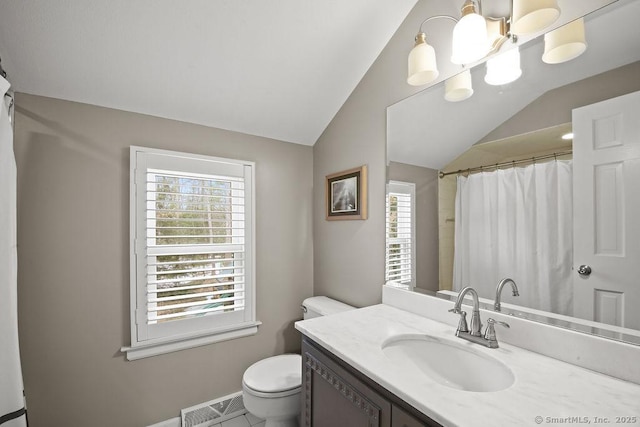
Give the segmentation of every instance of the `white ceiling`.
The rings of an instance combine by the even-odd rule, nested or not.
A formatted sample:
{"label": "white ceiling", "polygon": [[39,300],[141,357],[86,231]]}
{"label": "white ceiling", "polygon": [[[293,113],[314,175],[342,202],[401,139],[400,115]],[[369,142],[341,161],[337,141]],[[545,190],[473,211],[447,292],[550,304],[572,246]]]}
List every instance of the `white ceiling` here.
{"label": "white ceiling", "polygon": [[418,0],[328,0],[311,2],[307,0],[195,0],[183,1],[161,0],[5,0],[0,2],[0,53],[4,67],[15,91],[75,101],[173,119],[308,145],[313,145]]}

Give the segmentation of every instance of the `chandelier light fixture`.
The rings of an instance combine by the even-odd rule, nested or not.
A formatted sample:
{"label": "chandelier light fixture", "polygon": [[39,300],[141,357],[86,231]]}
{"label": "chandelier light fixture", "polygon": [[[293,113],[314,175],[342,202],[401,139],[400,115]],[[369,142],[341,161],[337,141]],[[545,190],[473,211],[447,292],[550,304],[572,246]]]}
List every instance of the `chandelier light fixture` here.
{"label": "chandelier light fixture", "polygon": [[459,102],[470,98],[473,94],[472,81],[470,69],[465,69],[464,71],[450,78],[445,81],[445,100],[452,102]]}
{"label": "chandelier light fixture", "polygon": [[462,17],[454,26],[452,40],[452,51],[451,62],[460,65],[473,63],[485,57],[490,51],[489,41],[486,21],[484,17],[477,13],[475,5],[472,0],[466,0],[461,11]]}
{"label": "chandelier light fixture", "polygon": [[584,18],[579,18],[557,29],[545,34],[544,39],[545,47],[542,59],[546,64],[557,64],[569,61],[576,58],[586,51],[587,46],[585,33]]}
{"label": "chandelier light fixture", "polygon": [[[422,86],[435,81],[439,76],[435,48],[427,43],[427,36],[422,27],[431,20],[440,19],[447,19],[455,22],[452,33],[451,63],[463,66],[466,72],[471,65],[499,51],[505,41],[511,39],[514,44],[517,40],[517,35],[535,33],[543,30],[557,21],[561,13],[557,0],[512,0],[511,17],[483,17],[481,0],[465,0],[461,8],[460,18],[448,15],[436,15],[428,18],[423,21],[415,38],[415,44],[408,57],[408,72],[407,83],[414,86]],[[576,57],[585,51],[584,21],[580,19],[545,35],[545,51],[542,61],[552,64],[564,62]],[[519,51],[517,47],[487,60],[485,82],[492,85],[504,85],[516,80],[522,75]],[[459,74],[447,80],[456,79],[448,83],[451,89],[446,91],[445,99],[453,101],[467,99],[473,92],[471,85],[471,78]],[[468,96],[458,96],[454,93],[464,93]],[[465,84],[461,86],[463,79]]]}
{"label": "chandelier light fixture", "polygon": [[420,32],[416,35],[414,48],[410,52],[408,60],[408,84],[415,86],[425,85],[435,80],[439,74],[437,67],[435,52],[434,48],[426,43],[426,33]]}
{"label": "chandelier light fixture", "polygon": [[486,69],[485,82],[490,85],[505,85],[516,80],[521,76],[522,72],[520,64],[520,54],[518,46],[503,53],[501,53],[487,60],[486,65]]}
{"label": "chandelier light fixture", "polygon": [[435,50],[432,46],[427,44],[426,39],[426,35],[423,31],[422,27],[430,21],[441,18],[448,19],[458,22],[457,18],[447,15],[437,15],[426,19],[421,24],[418,33],[415,38],[415,44],[408,57],[408,74],[407,83],[414,86],[421,86],[432,82],[438,77],[439,73],[436,60]]}
{"label": "chandelier light fixture", "polygon": [[560,17],[560,9],[556,0],[513,0],[512,7],[512,13],[511,26],[510,30],[512,34],[521,35],[534,33],[542,30],[553,24]]}
{"label": "chandelier light fixture", "polygon": [[408,62],[408,85],[419,86],[433,82],[439,75],[434,47],[428,44],[426,34],[422,27],[430,21],[437,19],[447,19],[455,22],[452,39],[452,51],[451,62],[460,65],[466,65],[474,63],[491,53],[498,51],[504,41],[508,40],[506,18],[485,18],[479,13],[480,9],[476,8],[474,0],[466,0],[462,6],[460,19],[449,15],[436,15],[428,18],[423,21],[415,38],[415,44],[409,55]]}

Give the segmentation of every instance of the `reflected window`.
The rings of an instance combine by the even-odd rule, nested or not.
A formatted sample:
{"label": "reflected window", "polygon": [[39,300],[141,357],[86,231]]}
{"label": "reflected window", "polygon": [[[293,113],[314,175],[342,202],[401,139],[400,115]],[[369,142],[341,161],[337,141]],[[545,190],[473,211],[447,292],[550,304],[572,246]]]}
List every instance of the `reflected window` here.
{"label": "reflected window", "polygon": [[390,181],[387,185],[386,210],[386,249],[385,278],[386,284],[395,286],[412,291],[415,285],[415,184],[406,182]]}

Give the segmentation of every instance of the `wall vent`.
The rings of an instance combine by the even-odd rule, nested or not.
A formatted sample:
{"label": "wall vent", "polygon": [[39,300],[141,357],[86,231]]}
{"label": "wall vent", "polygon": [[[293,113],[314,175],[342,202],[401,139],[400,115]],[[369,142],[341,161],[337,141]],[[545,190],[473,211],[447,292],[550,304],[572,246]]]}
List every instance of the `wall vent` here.
{"label": "wall vent", "polygon": [[182,427],[210,427],[232,418],[247,413],[243,403],[242,392],[238,392],[218,399],[181,410],[181,417]]}

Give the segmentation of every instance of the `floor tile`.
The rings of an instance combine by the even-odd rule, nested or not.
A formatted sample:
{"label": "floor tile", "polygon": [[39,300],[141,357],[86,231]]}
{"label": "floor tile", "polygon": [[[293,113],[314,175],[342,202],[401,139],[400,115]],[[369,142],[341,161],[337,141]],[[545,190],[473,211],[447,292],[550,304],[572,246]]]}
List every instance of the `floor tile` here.
{"label": "floor tile", "polygon": [[253,427],[264,427],[266,422],[267,421],[263,421],[259,422],[259,423],[252,426]]}
{"label": "floor tile", "polygon": [[251,426],[255,426],[255,425],[260,423],[264,421],[263,419],[257,417],[249,412],[248,411],[245,415],[249,422]]}
{"label": "floor tile", "polygon": [[243,415],[236,417],[223,422],[222,423],[222,427],[251,427],[250,423],[244,415]]}

